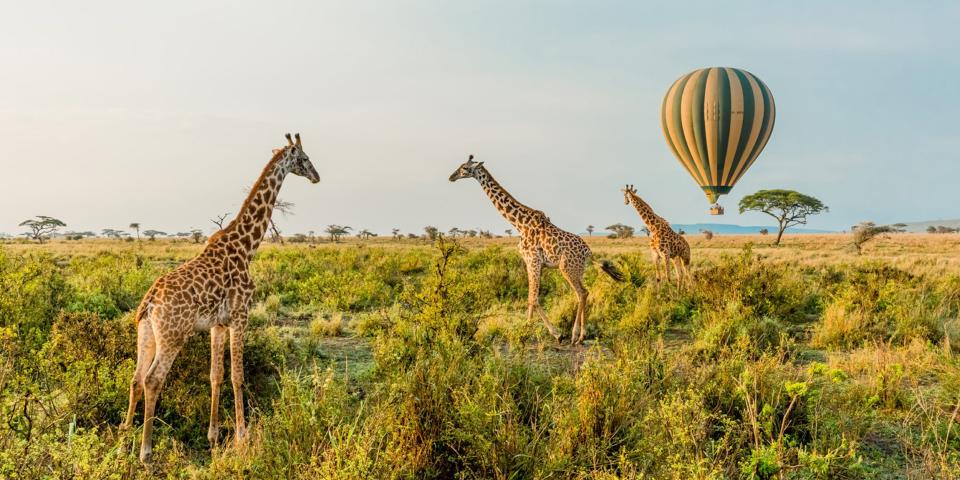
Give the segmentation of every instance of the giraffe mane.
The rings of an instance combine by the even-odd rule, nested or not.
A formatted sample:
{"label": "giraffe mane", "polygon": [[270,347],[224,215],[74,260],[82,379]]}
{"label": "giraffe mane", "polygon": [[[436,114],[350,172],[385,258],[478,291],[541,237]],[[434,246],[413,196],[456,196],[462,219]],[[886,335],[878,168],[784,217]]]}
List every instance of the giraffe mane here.
{"label": "giraffe mane", "polygon": [[[264,168],[258,178],[251,187],[248,194],[238,212],[244,212],[259,192],[263,184],[266,180],[272,170],[283,157],[290,146],[286,146],[286,147],[276,150],[270,160]],[[224,230],[234,225],[239,219],[239,215],[237,215]]]}

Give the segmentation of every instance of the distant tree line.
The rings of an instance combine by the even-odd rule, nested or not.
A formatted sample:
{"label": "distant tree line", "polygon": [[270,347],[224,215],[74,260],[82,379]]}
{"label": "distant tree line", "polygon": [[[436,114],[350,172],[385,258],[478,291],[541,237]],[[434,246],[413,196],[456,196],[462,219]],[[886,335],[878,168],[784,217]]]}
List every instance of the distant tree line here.
{"label": "distant tree line", "polygon": [[927,227],[926,232],[933,234],[943,234],[956,233],[960,232],[960,227],[950,227],[941,225],[935,226],[932,225]]}

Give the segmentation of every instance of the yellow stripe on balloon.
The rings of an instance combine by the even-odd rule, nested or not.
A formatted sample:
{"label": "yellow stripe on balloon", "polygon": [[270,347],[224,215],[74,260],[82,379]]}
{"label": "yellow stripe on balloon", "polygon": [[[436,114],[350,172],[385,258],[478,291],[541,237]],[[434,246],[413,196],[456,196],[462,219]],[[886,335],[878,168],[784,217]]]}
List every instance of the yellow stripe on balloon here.
{"label": "yellow stripe on balloon", "polygon": [[743,125],[744,103],[742,88],[739,78],[733,70],[729,68],[724,68],[729,81],[731,104],[730,126],[723,172],[720,181],[720,185],[727,186],[733,186],[731,172],[736,159],[736,153]]}
{"label": "yellow stripe on balloon", "polygon": [[688,79],[681,95],[681,119],[684,135],[693,166],[700,172],[700,178],[704,181],[709,182],[709,177],[703,165],[696,142],[693,124],[693,115],[703,113],[701,112],[693,112],[692,105],[697,83],[705,71],[702,69],[691,73]]}

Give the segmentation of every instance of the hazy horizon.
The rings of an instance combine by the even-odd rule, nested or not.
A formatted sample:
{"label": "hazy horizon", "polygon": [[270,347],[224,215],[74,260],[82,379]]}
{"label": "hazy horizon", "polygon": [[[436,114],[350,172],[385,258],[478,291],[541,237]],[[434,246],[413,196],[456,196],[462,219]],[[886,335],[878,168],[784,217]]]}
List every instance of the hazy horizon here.
{"label": "hazy horizon", "polygon": [[[545,211],[559,227],[576,232],[617,223],[640,226],[640,219],[618,191],[628,182],[670,223],[772,224],[764,214],[737,214],[738,199],[759,189],[788,188],[818,197],[831,211],[812,218],[807,229],[844,230],[863,220],[887,223],[959,218],[960,210],[946,195],[955,190],[960,142],[952,115],[960,106],[957,88],[960,5],[948,3],[820,2],[786,5],[755,2],[642,5],[636,2],[420,2],[401,5],[389,2],[259,4],[254,2],[134,4],[123,2],[9,5],[0,19],[3,98],[0,102],[0,162],[7,199],[0,211],[0,232],[19,234],[19,222],[36,215],[52,215],[68,223],[67,230],[125,229],[132,222],[172,233],[198,227],[209,233],[216,215],[235,212],[284,133],[298,131],[323,180],[317,185],[290,176],[280,196],[296,204],[294,216],[275,218],[285,234],[321,232],[327,224],[344,224],[388,234],[392,228],[421,234],[424,225],[484,229],[498,234],[509,228],[474,181],[447,182],[449,174],[473,153],[518,200]],[[709,217],[704,195],[668,150],[660,130],[659,105],[671,82],[693,69],[719,65],[748,69],[770,86],[777,103],[777,124],[765,151],[729,196],[721,197],[727,216]]]}

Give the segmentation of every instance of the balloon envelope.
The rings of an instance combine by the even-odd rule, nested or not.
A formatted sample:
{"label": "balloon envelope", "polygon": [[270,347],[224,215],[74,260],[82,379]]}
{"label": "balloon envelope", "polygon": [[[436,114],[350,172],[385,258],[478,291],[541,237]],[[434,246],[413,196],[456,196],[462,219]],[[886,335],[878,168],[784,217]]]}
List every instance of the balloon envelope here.
{"label": "balloon envelope", "polygon": [[663,100],[661,111],[662,128],[668,145],[673,153],[706,194],[712,204],[720,195],[728,193],[760,154],[770,137],[775,121],[775,106],[772,94],[764,83],[747,71],[733,68],[714,67],[696,70],[681,77],[673,83]]}

